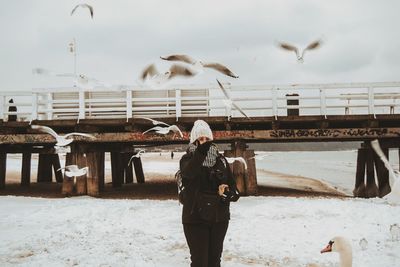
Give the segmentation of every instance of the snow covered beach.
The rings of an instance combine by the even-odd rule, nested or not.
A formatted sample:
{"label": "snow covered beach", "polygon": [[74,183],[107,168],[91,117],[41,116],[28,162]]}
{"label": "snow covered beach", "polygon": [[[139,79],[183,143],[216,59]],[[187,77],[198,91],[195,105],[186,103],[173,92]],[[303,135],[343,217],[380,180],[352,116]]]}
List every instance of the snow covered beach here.
{"label": "snow covered beach", "polygon": [[[181,207],[176,200],[108,200],[83,197],[60,199],[49,199],[7,196],[0,198],[0,266],[7,266],[189,266],[189,253],[185,241],[180,220]],[[223,257],[223,266],[305,266],[310,263],[319,263],[323,266],[338,266],[338,254],[320,254],[319,252],[333,236],[342,235],[350,239],[353,247],[354,266],[374,267],[379,266],[387,267],[398,266],[400,259],[400,241],[392,241],[389,229],[391,224],[400,223],[400,205],[392,206],[380,199],[348,199],[273,197],[247,197],[232,205],[232,219],[225,242]],[[358,243],[363,237],[368,241],[368,247],[363,251]]]}
{"label": "snow covered beach", "polygon": [[[84,197],[53,199],[7,196],[1,196],[0,201],[0,266],[189,266],[190,259],[180,220],[181,208],[176,200],[99,199]],[[385,267],[398,266],[400,261],[400,241],[392,239],[389,229],[392,224],[400,224],[400,205],[392,205],[381,199],[282,197],[261,196],[243,198],[232,206],[232,219],[225,242],[222,266],[306,266],[310,263],[318,263],[322,266],[338,266],[338,254],[320,254],[319,252],[331,238],[337,235],[347,236],[353,247],[354,266],[374,267],[379,266]],[[302,176],[301,186],[310,188],[312,178],[349,194],[353,186],[355,167],[353,158],[357,154],[353,151],[338,152],[261,152],[269,154],[262,160],[257,161],[259,183],[285,187],[296,184],[296,177]],[[166,179],[172,179],[180,157],[179,153],[171,160],[168,153],[143,155],[143,166],[148,180],[163,173]],[[9,169],[19,170],[18,159],[9,158]],[[359,242],[363,237],[369,242],[365,251],[360,247]],[[398,159],[393,155],[391,162],[398,167]],[[106,164],[106,174],[110,170]]]}

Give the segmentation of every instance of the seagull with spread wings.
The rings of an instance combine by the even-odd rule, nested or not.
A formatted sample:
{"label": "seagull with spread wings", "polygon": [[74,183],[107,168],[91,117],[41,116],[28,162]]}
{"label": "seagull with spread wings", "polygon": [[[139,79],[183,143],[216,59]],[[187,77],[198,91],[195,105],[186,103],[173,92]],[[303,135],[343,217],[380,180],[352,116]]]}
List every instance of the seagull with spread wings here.
{"label": "seagull with spread wings", "polygon": [[178,61],[186,63],[190,65],[199,73],[203,72],[205,67],[206,68],[210,68],[215,70],[225,75],[235,78],[239,78],[239,76],[235,75],[229,68],[222,64],[214,62],[203,62],[199,60],[197,60],[187,55],[174,54],[176,55],[171,55],[164,57],[160,57],[161,59],[169,61]]}
{"label": "seagull with spread wings", "polygon": [[235,103],[232,101],[231,97],[228,92],[219,81],[217,78],[217,82],[219,86],[226,98],[225,101],[223,99],[224,104],[229,107],[233,107],[232,106],[236,109],[243,115],[247,118],[249,118],[245,112]]}
{"label": "seagull with spread wings", "polygon": [[233,163],[236,161],[238,161],[244,165],[245,169],[247,169],[247,164],[246,160],[242,157],[225,157],[228,163],[232,164]]}
{"label": "seagull with spread wings", "polygon": [[168,127],[170,126],[170,125],[161,121],[158,121],[150,118],[144,117],[136,117],[139,119],[143,119],[148,120],[152,122],[152,124],[156,126],[157,125],[164,125]]}
{"label": "seagull with spread wings", "polygon": [[154,64],[151,64],[145,68],[142,72],[140,76],[140,78],[143,82],[147,82],[150,86],[151,87],[161,87],[163,86],[169,81],[173,78],[178,77],[190,77],[196,75],[196,72],[189,68],[179,64],[175,64],[171,65],[168,71],[164,73],[160,73],[157,69]]}
{"label": "seagull with spread wings", "polygon": [[88,76],[84,74],[64,73],[58,74],[44,68],[37,67],[32,69],[32,74],[37,75],[45,75],[59,77],[69,77],[74,78],[74,81],[75,85],[87,86],[88,85],[92,86],[93,85],[104,85],[104,83],[94,78],[88,77]]}
{"label": "seagull with spread wings", "polygon": [[82,176],[86,174],[87,174],[88,168],[88,167],[79,168],[77,165],[68,165],[63,168],[60,168],[56,171],[62,171],[60,170],[65,169],[65,175],[68,177],[77,177]]}
{"label": "seagull with spread wings", "polygon": [[95,139],[94,135],[76,132],[69,133],[63,136],[59,135],[52,129],[50,127],[38,125],[31,125],[31,128],[51,135],[55,138],[57,142],[55,145],[58,146],[66,146],[73,142],[75,140],[72,138],[75,134],[77,136],[81,136],[93,139]]}
{"label": "seagull with spread wings", "polygon": [[133,159],[136,158],[140,158],[143,153],[144,155],[145,151],[146,150],[140,150],[129,159],[127,167],[128,166],[130,166],[132,162]]}
{"label": "seagull with spread wings", "polygon": [[93,83],[99,85],[103,84],[95,78],[88,77],[87,75],[83,74],[78,74],[66,73],[64,74],[56,74],[57,77],[69,77],[74,78],[76,83],[82,85],[88,85],[89,83]]}
{"label": "seagull with spread wings", "polygon": [[78,7],[87,8],[89,9],[92,20],[93,18],[93,8],[92,6],[85,3],[86,4],[79,4],[75,6],[71,12],[71,17],[77,9]]}
{"label": "seagull with spread wings", "polygon": [[322,44],[322,40],[318,40],[311,43],[305,48],[303,50],[301,54],[300,53],[299,49],[295,46],[284,42],[280,42],[278,43],[278,47],[288,51],[292,51],[295,52],[297,59],[299,63],[303,63],[304,61],[304,56],[306,51],[313,50],[319,48]]}
{"label": "seagull with spread wings", "polygon": [[166,127],[156,126],[147,130],[141,134],[146,134],[147,132],[154,131],[159,134],[163,134],[165,135],[169,133],[171,131],[176,132],[174,133],[179,133],[182,138],[183,138],[183,134],[179,128],[175,125],[170,125],[172,126]]}

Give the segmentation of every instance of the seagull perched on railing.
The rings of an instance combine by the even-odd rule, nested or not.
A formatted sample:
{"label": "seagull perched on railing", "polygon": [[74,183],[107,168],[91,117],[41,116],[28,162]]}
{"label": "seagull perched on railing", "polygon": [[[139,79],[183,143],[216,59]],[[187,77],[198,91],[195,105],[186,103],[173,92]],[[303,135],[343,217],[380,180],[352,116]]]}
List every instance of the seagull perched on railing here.
{"label": "seagull perched on railing", "polygon": [[236,161],[238,161],[244,165],[245,169],[247,169],[247,164],[246,160],[242,157],[225,157],[228,163],[232,164],[233,163]]}
{"label": "seagull perched on railing", "polygon": [[203,62],[199,60],[197,60],[187,55],[183,55],[177,54],[176,55],[172,55],[164,57],[160,57],[161,59],[169,61],[178,61],[186,63],[192,66],[196,71],[196,72],[200,73],[204,71],[204,68],[210,68],[215,70],[228,76],[235,78],[239,78],[239,76],[235,75],[229,68],[219,63],[211,62]]}
{"label": "seagull perched on railing", "polygon": [[146,150],[139,150],[137,153],[132,156],[128,162],[127,166],[130,166],[133,159],[136,158],[140,158],[143,153],[144,155],[145,151]]}
{"label": "seagull perched on railing", "polygon": [[390,164],[390,163],[383,152],[379,144],[379,140],[374,140],[370,142],[372,147],[380,158],[389,172],[389,183],[391,188],[391,192],[384,197],[397,199],[396,202],[400,202],[400,174],[396,171],[394,170]]}
{"label": "seagull perched on railing", "polygon": [[144,117],[136,117],[139,119],[143,119],[151,121],[153,125],[164,125],[169,127],[170,125],[164,122],[155,120],[150,118]]}
{"label": "seagull perched on railing", "polygon": [[179,128],[175,125],[170,125],[172,126],[166,127],[156,126],[147,130],[141,134],[144,134],[150,131],[155,131],[156,133],[163,134],[167,134],[171,131],[176,132],[174,133],[179,133],[182,138],[183,138],[183,134]]}
{"label": "seagull perched on railing", "polygon": [[181,65],[177,64],[175,64],[171,65],[168,71],[164,73],[160,73],[157,69],[154,64],[152,64],[148,66],[141,72],[140,79],[145,82],[148,82],[150,86],[160,87],[164,85],[173,78],[178,77],[176,76],[186,77],[190,77],[196,75],[196,73],[191,69]]}
{"label": "seagull perched on railing", "polygon": [[65,169],[65,175],[68,177],[78,177],[87,174],[88,168],[88,167],[79,168],[77,165],[68,165],[63,168],[60,168],[56,171],[62,171],[60,170]]}
{"label": "seagull perched on railing", "polygon": [[249,118],[245,112],[235,103],[232,100],[229,94],[223,86],[219,81],[220,80],[216,79],[219,86],[226,98],[225,101],[223,99],[224,104],[230,107],[234,107],[243,115],[247,118]]}
{"label": "seagull perched on railing", "polygon": [[85,3],[86,4],[79,4],[75,6],[71,12],[71,16],[72,16],[78,7],[87,8],[89,9],[92,20],[93,18],[93,7]]}
{"label": "seagull perched on railing", "polygon": [[301,54],[301,56],[299,50],[297,47],[287,43],[283,42],[279,42],[278,45],[282,49],[295,52],[297,59],[299,63],[303,63],[304,61],[304,56],[306,51],[308,50],[312,50],[316,49],[320,47],[322,43],[322,40],[318,40],[311,43],[305,48],[303,50]]}
{"label": "seagull perched on railing", "polygon": [[52,129],[50,127],[38,125],[31,125],[31,128],[35,130],[39,130],[40,131],[51,135],[55,138],[57,142],[55,145],[58,146],[66,146],[73,142],[74,140],[73,138],[69,138],[75,135],[79,136],[88,137],[86,138],[96,139],[93,135],[89,134],[82,133],[76,132],[69,133],[63,136],[59,135]]}

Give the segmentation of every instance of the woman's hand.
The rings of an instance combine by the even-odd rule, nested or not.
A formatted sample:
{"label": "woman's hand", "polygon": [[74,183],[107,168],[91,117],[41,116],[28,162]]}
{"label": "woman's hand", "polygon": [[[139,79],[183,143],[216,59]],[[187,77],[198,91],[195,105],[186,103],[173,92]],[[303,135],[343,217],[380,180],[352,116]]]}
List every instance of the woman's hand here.
{"label": "woman's hand", "polygon": [[219,196],[223,196],[225,189],[226,188],[228,188],[228,192],[229,190],[229,186],[226,184],[221,184],[220,186],[219,184],[218,191]]}
{"label": "woman's hand", "polygon": [[204,143],[199,144],[197,148],[199,151],[200,152],[203,154],[207,154],[208,151],[212,143],[213,142],[209,141]]}

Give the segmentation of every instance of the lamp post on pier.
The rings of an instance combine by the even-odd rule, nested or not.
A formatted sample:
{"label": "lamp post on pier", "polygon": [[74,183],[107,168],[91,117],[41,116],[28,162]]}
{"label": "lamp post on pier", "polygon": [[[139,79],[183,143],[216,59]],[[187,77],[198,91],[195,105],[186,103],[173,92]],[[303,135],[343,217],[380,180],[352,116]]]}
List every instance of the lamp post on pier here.
{"label": "lamp post on pier", "polygon": [[76,52],[76,42],[74,37],[73,39],[69,44],[69,49],[70,53],[72,53],[74,57],[74,74],[76,77],[77,72],[76,69],[77,69]]}

